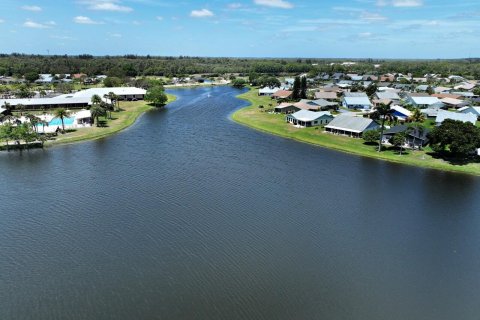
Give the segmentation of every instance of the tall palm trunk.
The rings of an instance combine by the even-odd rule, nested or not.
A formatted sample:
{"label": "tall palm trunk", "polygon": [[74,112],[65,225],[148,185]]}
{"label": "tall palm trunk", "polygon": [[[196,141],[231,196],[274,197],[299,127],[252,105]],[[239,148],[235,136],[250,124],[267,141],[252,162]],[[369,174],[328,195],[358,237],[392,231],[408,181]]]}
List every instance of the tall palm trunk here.
{"label": "tall palm trunk", "polygon": [[380,134],[379,143],[378,152],[380,152],[381,151],[382,143],[384,128],[385,118],[385,114],[382,118],[381,130]]}

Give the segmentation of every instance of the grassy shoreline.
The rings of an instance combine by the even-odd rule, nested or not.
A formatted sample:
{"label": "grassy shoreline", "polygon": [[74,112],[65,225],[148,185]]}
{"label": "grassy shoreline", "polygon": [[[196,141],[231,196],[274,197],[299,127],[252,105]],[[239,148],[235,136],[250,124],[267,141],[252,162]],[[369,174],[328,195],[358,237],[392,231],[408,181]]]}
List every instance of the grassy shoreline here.
{"label": "grassy shoreline", "polygon": [[[284,115],[272,114],[263,111],[265,109],[272,108],[270,104],[275,105],[275,102],[268,97],[258,96],[255,90],[251,90],[236,97],[250,102],[249,106],[238,110],[231,115],[232,120],[238,123],[257,130],[294,140],[347,153],[408,165],[439,170],[480,176],[480,164],[472,163],[464,165],[453,165],[443,160],[434,158],[428,153],[429,149],[422,151],[410,151],[406,154],[398,155],[395,151],[391,150],[383,151],[380,153],[375,150],[375,146],[366,145],[362,139],[357,139],[325,133],[322,128],[296,128],[285,122]],[[263,109],[258,108],[259,105],[264,105]]]}
{"label": "grassy shoreline", "polygon": [[[135,122],[141,115],[149,110],[153,110],[155,107],[148,105],[145,101],[123,102],[120,102],[121,111],[112,113],[112,119],[107,120],[107,127],[98,127],[94,126],[87,128],[81,128],[74,132],[63,135],[59,135],[56,140],[50,140],[45,143],[45,147],[49,147],[66,144],[76,143],[84,141],[95,140],[107,137],[117,133],[133,125]],[[177,99],[177,97],[171,94],[167,94],[168,98],[167,105]]]}

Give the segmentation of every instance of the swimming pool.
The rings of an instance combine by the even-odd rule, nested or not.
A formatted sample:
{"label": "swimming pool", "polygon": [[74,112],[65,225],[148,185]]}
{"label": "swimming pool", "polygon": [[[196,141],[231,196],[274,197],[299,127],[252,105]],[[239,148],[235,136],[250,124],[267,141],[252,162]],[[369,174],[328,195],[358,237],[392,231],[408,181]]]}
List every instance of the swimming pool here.
{"label": "swimming pool", "polygon": [[[48,124],[48,126],[61,126],[62,124],[62,122],[60,118],[53,118]],[[75,118],[74,117],[70,117],[68,118],[64,118],[64,124],[67,125],[72,125],[74,122]],[[42,126],[40,123],[38,126]]]}

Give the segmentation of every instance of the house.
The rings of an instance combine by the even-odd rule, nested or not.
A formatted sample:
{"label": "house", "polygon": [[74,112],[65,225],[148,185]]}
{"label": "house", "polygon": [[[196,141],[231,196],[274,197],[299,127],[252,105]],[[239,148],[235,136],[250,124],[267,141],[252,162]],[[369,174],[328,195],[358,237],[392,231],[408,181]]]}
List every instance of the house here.
{"label": "house", "polygon": [[427,145],[429,141],[428,135],[429,131],[426,127],[422,129],[413,127],[410,128],[406,125],[397,125],[385,131],[382,137],[382,143],[388,143],[391,138],[396,134],[405,132],[406,136],[406,143],[409,147],[414,148],[419,147],[419,146],[423,147]]}
{"label": "house", "polygon": [[39,74],[39,78],[34,82],[44,84],[49,84],[55,82],[55,77],[53,75],[49,74]]}
{"label": "house", "polygon": [[430,108],[422,109],[419,111],[424,114],[427,118],[436,118],[438,114],[438,112],[442,109],[438,107],[428,107]]}
{"label": "house", "polygon": [[349,109],[362,109],[367,110],[371,108],[372,104],[365,92],[346,92],[344,97],[342,100],[342,106]]}
{"label": "house", "polygon": [[329,112],[315,112],[307,110],[300,110],[300,111],[290,114],[286,116],[286,121],[292,124],[304,127],[312,127],[316,126],[325,125],[332,121],[333,117]]}
{"label": "house", "polygon": [[420,85],[416,87],[416,90],[420,92],[426,92],[428,90],[429,86],[430,85]]}
{"label": "house", "polygon": [[2,114],[6,111],[8,110],[0,106],[0,114]]}
{"label": "house", "polygon": [[333,100],[337,100],[338,98],[336,92],[326,92],[320,91],[322,92],[315,92],[315,99],[323,99],[329,101]]}
{"label": "house", "polygon": [[462,97],[461,95],[458,95],[446,93],[439,93],[441,94],[435,93],[437,94],[432,94],[431,96],[439,98],[439,99],[448,98],[458,99]]}
{"label": "house", "polygon": [[259,89],[259,91],[258,95],[261,96],[274,96],[272,95],[281,89],[279,88],[264,87],[264,88]]}
{"label": "house", "polygon": [[273,98],[278,100],[279,99],[287,99],[291,98],[293,93],[292,91],[284,90],[277,90],[272,96]]}
{"label": "house", "polygon": [[401,100],[400,96],[398,95],[396,91],[392,90],[388,90],[384,91],[378,91],[375,93],[375,97],[379,100],[382,100],[387,99],[392,101],[397,102]]}
{"label": "house", "polygon": [[418,108],[427,108],[433,106],[437,106],[441,108],[444,107],[443,103],[436,97],[426,96],[428,97],[420,96],[413,96],[409,95],[406,99],[406,102]]}
{"label": "house", "polygon": [[449,93],[452,89],[453,88],[445,87],[435,87],[434,90],[435,93]]}
{"label": "house", "polygon": [[315,100],[311,100],[303,99],[298,102],[294,104],[294,105],[300,109],[307,110],[316,111],[323,110],[327,110],[331,108],[335,108],[338,106],[336,102],[331,102],[321,99]]}
{"label": "house", "polygon": [[458,110],[459,113],[467,114],[468,113],[472,113],[476,115],[478,119],[479,116],[480,118],[480,107],[472,106],[466,106],[459,109]]}
{"label": "house", "polygon": [[398,119],[402,121],[404,121],[412,115],[412,113],[408,110],[398,105],[395,105],[391,107],[392,111],[393,109],[394,111],[393,115]]}
{"label": "house", "polygon": [[456,109],[469,105],[469,102],[463,100],[452,98],[444,98],[439,100],[447,107],[450,108],[458,108]]}
{"label": "house", "polygon": [[281,103],[281,104],[275,107],[274,110],[275,113],[290,114],[298,111],[301,110],[301,109],[297,107],[292,103]]}
{"label": "house", "polygon": [[460,113],[443,110],[439,110],[439,111],[435,120],[437,126],[438,126],[442,124],[444,120],[448,119],[460,121],[465,122],[463,123],[469,122],[475,125],[477,120],[477,115],[476,115],[472,113]]}
{"label": "house", "polygon": [[374,130],[379,129],[380,125],[372,119],[347,115],[339,115],[332,120],[327,126],[325,126],[326,131],[336,134],[346,135],[351,137],[355,137],[359,138],[365,132],[369,130]]}

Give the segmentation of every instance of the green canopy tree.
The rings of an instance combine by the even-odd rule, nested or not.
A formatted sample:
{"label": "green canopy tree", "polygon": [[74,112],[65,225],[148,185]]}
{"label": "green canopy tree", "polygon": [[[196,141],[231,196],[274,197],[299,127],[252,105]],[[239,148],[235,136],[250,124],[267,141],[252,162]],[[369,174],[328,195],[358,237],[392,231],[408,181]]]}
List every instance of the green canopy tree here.
{"label": "green canopy tree", "polygon": [[467,158],[475,152],[477,148],[480,148],[480,129],[471,123],[469,122],[464,123],[456,120],[447,119],[439,126],[434,128],[429,135],[431,140],[430,143],[433,151],[437,153],[463,159]]}
{"label": "green canopy tree", "polygon": [[95,105],[90,108],[90,109],[92,120],[93,118],[96,123],[97,128],[99,125],[99,120],[98,120],[100,116],[106,116],[106,110],[99,105]]}
{"label": "green canopy tree", "polygon": [[144,99],[147,101],[152,103],[157,107],[164,105],[168,100],[168,98],[164,92],[164,91],[163,87],[157,86],[150,88],[147,92]]}

